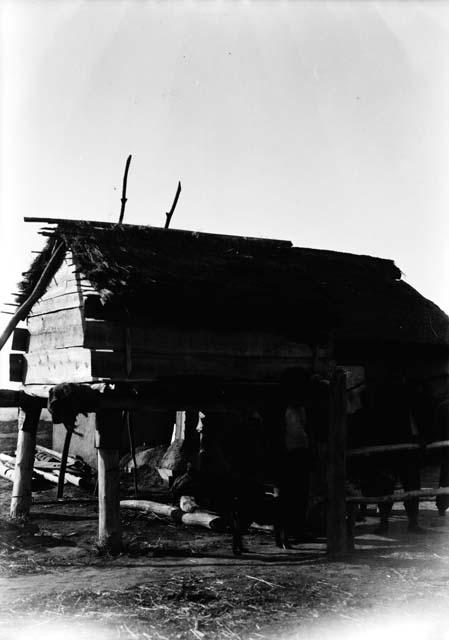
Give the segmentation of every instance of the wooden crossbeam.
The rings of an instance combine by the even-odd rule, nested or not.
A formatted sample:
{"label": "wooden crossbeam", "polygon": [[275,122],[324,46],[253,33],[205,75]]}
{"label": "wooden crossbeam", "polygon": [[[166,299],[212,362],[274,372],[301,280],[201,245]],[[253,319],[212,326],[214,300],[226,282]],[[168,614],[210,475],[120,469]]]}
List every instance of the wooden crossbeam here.
{"label": "wooden crossbeam", "polygon": [[348,450],[346,454],[348,457],[352,457],[378,454],[392,452],[397,452],[410,450],[425,449],[425,450],[449,447],[449,440],[443,440],[441,441],[437,441],[422,445],[415,443],[403,443],[384,445],[379,445]]}
{"label": "wooden crossbeam", "polygon": [[358,503],[363,504],[397,502],[401,502],[413,498],[430,498],[441,495],[449,495],[449,487],[442,487],[438,488],[433,488],[407,491],[383,496],[346,496],[346,503]]}

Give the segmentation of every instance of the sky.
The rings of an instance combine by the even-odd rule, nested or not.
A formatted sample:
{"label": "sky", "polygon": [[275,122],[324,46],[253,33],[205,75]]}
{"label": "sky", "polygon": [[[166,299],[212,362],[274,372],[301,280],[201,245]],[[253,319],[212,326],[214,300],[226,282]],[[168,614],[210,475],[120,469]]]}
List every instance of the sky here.
{"label": "sky", "polygon": [[[2,0],[0,12],[0,303],[11,302],[20,277],[42,244],[37,225],[23,222],[23,216],[58,217],[110,221],[118,221],[123,170],[128,154],[132,154],[125,222],[163,226],[179,180],[183,189],[171,226],[184,229],[287,239],[297,245],[393,258],[409,283],[449,313],[449,9],[449,2],[360,2],[206,1],[167,2],[82,0]],[[7,384],[7,346],[0,355],[0,384]],[[0,314],[0,331],[11,316]]]}

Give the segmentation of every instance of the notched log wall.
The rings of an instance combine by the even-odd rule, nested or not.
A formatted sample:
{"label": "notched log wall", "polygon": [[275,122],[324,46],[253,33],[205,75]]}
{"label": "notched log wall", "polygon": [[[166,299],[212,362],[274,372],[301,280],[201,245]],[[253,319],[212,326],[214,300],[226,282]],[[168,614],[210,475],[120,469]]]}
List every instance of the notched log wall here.
{"label": "notched log wall", "polygon": [[25,355],[13,354],[11,360],[11,379],[29,385],[49,385],[64,382],[91,382],[99,380],[123,380],[128,379],[153,381],[165,376],[207,375],[242,381],[275,381],[290,367],[325,368],[328,354],[325,348],[315,351],[310,347],[267,332],[194,330],[160,327],[126,326],[122,323],[101,317],[102,306],[99,294],[95,292],[90,282],[83,278],[74,268],[71,254],[67,253],[64,261],[42,298],[35,304],[27,321],[28,336],[23,329],[16,330],[14,341],[17,351],[25,351]]}

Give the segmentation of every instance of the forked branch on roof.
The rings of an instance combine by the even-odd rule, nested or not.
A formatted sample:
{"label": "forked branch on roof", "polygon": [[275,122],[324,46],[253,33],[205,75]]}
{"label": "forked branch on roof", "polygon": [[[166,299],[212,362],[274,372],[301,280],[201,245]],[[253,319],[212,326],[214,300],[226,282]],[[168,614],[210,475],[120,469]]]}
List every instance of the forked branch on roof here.
{"label": "forked branch on roof", "polygon": [[130,154],[127,159],[125,169],[123,181],[122,192],[121,205],[121,209],[118,224],[122,224],[124,216],[127,199],[126,197],[127,181],[129,168],[132,157]]}
{"label": "forked branch on roof", "polygon": [[181,191],[181,184],[179,180],[177,189],[173,203],[170,211],[166,213],[166,218],[165,229],[168,229],[170,224],[171,219],[175,210]]}

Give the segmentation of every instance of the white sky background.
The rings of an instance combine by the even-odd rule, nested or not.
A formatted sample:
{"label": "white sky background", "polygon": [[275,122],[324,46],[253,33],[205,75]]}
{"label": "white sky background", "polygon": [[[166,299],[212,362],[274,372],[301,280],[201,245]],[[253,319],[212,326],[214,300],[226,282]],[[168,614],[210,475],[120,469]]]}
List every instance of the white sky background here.
{"label": "white sky background", "polygon": [[[184,187],[171,226],[204,231],[291,239],[298,246],[332,249],[393,258],[414,287],[449,312],[449,2],[202,2],[40,1],[0,1],[1,35],[0,302],[9,302],[18,280],[42,242],[37,225],[22,223],[25,215],[118,221],[124,164],[128,154],[132,154],[125,222],[163,225],[179,179]],[[0,383],[8,384],[4,347]],[[1,330],[10,316],[0,315]]]}

